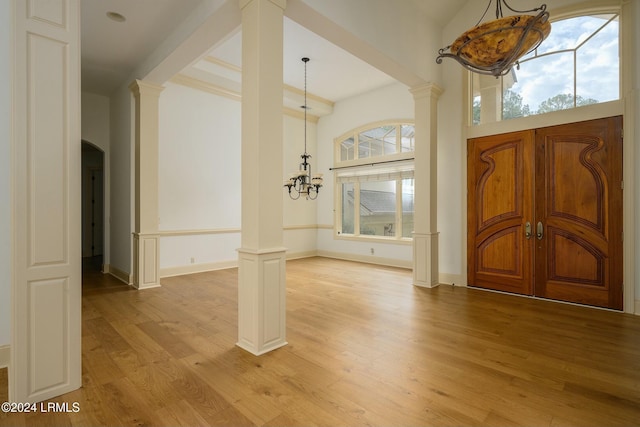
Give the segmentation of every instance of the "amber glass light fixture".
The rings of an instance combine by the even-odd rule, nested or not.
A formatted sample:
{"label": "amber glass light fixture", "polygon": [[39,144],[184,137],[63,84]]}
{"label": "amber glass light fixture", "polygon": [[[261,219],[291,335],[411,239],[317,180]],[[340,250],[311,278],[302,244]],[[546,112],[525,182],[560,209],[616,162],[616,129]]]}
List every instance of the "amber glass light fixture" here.
{"label": "amber glass light fixture", "polygon": [[297,199],[304,195],[306,199],[313,200],[317,198],[318,194],[323,182],[322,174],[317,174],[312,177],[311,172],[311,165],[308,160],[312,157],[307,152],[307,112],[308,108],[307,103],[307,64],[310,58],[304,57],[301,59],[304,63],[304,105],[300,107],[304,109],[304,153],[300,156],[302,160],[299,166],[299,170],[290,174],[290,178],[284,182],[284,187],[288,189],[289,196],[293,199]]}
{"label": "amber glass light fixture", "polygon": [[[483,15],[475,26],[461,35],[450,45],[439,50],[439,54],[436,60],[438,64],[442,63],[443,58],[450,58],[456,60],[465,68],[475,73],[497,76],[506,75],[514,65],[517,66],[520,58],[538,47],[551,31],[551,26],[549,22],[549,15],[544,4],[534,9],[521,11],[514,9],[504,0],[496,0],[496,19],[482,23],[493,1],[489,0],[489,3]],[[503,17],[503,5],[517,15]]]}

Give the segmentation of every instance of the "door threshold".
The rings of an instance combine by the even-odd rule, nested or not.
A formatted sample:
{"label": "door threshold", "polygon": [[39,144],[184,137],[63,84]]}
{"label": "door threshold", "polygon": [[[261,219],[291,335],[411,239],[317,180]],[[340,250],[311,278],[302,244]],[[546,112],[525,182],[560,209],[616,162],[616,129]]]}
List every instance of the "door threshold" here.
{"label": "door threshold", "polygon": [[471,285],[467,285],[468,288],[484,291],[525,298],[562,304],[595,309],[616,313],[624,313],[624,310],[619,310],[591,305],[572,302],[568,301],[558,300],[540,297],[532,295],[519,294],[517,293],[498,290],[480,287],[478,287]]}

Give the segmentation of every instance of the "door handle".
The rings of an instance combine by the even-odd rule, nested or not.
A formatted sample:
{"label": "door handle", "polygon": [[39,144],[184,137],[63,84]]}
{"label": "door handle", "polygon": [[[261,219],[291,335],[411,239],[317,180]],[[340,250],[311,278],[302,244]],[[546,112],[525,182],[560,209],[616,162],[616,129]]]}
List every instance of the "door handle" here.
{"label": "door handle", "polygon": [[531,223],[527,221],[525,225],[525,237],[528,241],[530,239],[532,235],[531,228]]}
{"label": "door handle", "polygon": [[536,235],[538,240],[542,240],[543,236],[544,228],[542,222],[538,222],[537,225],[537,231]]}

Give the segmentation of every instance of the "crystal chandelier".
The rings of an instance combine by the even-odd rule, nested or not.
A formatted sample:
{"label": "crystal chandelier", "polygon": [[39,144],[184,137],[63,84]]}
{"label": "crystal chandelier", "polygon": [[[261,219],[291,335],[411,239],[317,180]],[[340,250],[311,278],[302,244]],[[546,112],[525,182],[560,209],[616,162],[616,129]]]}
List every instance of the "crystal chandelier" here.
{"label": "crystal chandelier", "polygon": [[[505,0],[496,0],[496,19],[491,21],[480,24],[486,15],[493,0],[489,0],[487,8],[475,27],[465,32],[453,42],[450,46],[440,49],[436,62],[441,65],[443,58],[451,58],[457,61],[466,69],[481,74],[492,75],[497,77],[506,75],[515,64],[519,68],[518,59],[537,48],[544,39],[549,35],[551,28],[549,21],[549,15],[544,4],[537,8],[522,11],[511,8]],[[519,14],[533,12],[540,12],[536,15],[518,15],[503,17],[502,8],[503,3],[511,11]]]}
{"label": "crystal chandelier", "polygon": [[297,172],[291,173],[289,179],[284,183],[284,187],[288,188],[289,196],[294,200],[299,198],[303,194],[307,199],[316,200],[323,181],[322,174],[317,174],[312,177],[311,172],[311,164],[307,161],[312,157],[307,152],[307,112],[308,108],[307,103],[307,65],[309,58],[305,57],[301,59],[304,63],[304,105],[300,107],[304,110],[304,153],[300,156],[303,160]]}

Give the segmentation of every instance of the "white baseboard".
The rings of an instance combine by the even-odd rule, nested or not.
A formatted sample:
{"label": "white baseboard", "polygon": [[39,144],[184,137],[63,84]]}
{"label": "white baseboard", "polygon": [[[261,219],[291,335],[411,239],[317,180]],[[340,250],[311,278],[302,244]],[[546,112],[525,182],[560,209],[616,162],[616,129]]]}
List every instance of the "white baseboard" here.
{"label": "white baseboard", "polygon": [[[316,255],[329,258],[375,264],[409,269],[413,269],[413,261],[409,261],[386,258],[357,255],[346,253],[340,253],[325,251],[317,251]],[[458,286],[467,286],[466,280],[463,275],[444,273],[439,273],[439,283]]]}
{"label": "white baseboard", "polygon": [[108,264],[103,264],[103,273],[110,274],[114,277],[132,287],[133,281],[132,276],[125,272],[119,269]]}
{"label": "white baseboard", "polygon": [[321,251],[317,251],[317,256],[352,261],[395,267],[411,269],[413,268],[412,261],[408,261],[388,258],[376,257],[345,253],[341,253],[319,250]]}
{"label": "white baseboard", "polygon": [[10,362],[10,346],[8,345],[3,345],[1,346],[0,347],[0,368],[8,367]]}
{"label": "white baseboard", "polygon": [[[286,260],[291,260],[314,257],[315,256],[374,264],[401,268],[412,269],[413,265],[412,261],[399,260],[395,259],[326,251],[305,251],[301,252],[287,252]],[[237,268],[238,264],[237,260],[228,260],[228,261],[194,264],[172,267],[160,268],[160,278],[206,272],[231,268]],[[466,286],[466,282],[463,275],[444,273],[439,274],[439,283],[460,286]],[[123,282],[132,285],[132,279],[129,274],[107,264],[104,264],[104,272],[112,275]],[[635,313],[640,315],[640,300],[637,300],[635,306]]]}
{"label": "white baseboard", "polygon": [[[160,278],[168,277],[205,272],[238,267],[238,260],[228,260],[228,261],[194,264],[172,267],[160,268]],[[305,252],[287,253],[286,259],[289,260],[305,258],[317,256],[316,251],[307,251]]]}
{"label": "white baseboard", "polygon": [[318,256],[318,255],[317,251],[313,250],[314,251],[294,252],[296,253],[288,252],[287,251],[286,258],[287,260],[291,260],[307,258]]}
{"label": "white baseboard", "polygon": [[439,273],[439,284],[445,284],[457,286],[462,286],[466,288],[467,284],[462,275],[451,274],[447,273]]}
{"label": "white baseboard", "polygon": [[212,271],[231,268],[235,268],[239,265],[237,260],[230,260],[228,261],[206,263],[192,264],[182,266],[170,267],[160,269],[160,277],[162,278],[183,275]]}

